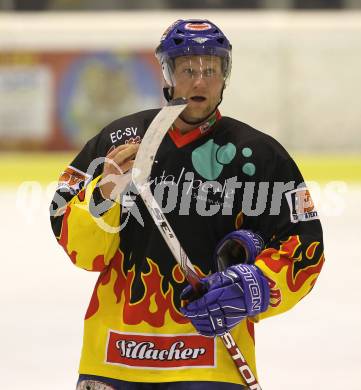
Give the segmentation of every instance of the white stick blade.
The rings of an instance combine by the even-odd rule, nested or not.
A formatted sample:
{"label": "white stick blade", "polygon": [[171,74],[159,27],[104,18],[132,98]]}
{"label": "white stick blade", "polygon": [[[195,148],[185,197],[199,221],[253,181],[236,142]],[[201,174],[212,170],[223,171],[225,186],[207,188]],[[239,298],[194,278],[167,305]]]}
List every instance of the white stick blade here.
{"label": "white stick blade", "polygon": [[143,138],[136,156],[132,171],[132,179],[139,191],[139,187],[146,183],[149,177],[156,153],[165,135],[173,123],[187,105],[186,99],[181,98],[169,102],[167,106],[163,107],[150,124]]}

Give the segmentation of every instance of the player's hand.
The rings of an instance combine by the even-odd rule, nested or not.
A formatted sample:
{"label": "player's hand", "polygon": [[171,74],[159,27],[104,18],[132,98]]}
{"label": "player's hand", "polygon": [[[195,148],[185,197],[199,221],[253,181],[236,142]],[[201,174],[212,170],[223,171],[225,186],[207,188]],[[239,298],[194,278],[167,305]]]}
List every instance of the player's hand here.
{"label": "player's hand", "polygon": [[99,187],[103,198],[113,200],[117,198],[129,183],[131,179],[131,175],[130,172],[133,166],[135,157],[139,148],[139,144],[125,144],[117,147],[108,154],[105,159],[101,181],[99,183]]}
{"label": "player's hand", "polygon": [[[259,314],[267,309],[269,305],[270,293],[268,282],[261,271],[257,266],[245,264],[239,264],[227,268],[225,271],[215,273],[201,280],[208,290],[202,297],[192,301],[180,310],[192,323],[198,332],[202,335],[212,337],[223,334],[231,329],[247,317],[251,317]],[[183,291],[181,295],[182,299],[187,300],[193,296],[192,286],[187,286]]]}

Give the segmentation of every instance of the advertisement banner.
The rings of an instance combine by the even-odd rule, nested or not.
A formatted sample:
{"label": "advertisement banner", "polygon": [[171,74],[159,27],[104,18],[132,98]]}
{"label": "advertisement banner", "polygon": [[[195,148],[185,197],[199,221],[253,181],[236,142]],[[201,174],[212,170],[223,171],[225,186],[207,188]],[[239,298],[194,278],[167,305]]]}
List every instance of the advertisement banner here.
{"label": "advertisement banner", "polygon": [[0,53],[0,149],[60,150],[77,149],[109,123],[118,118],[145,109],[158,107],[162,104],[161,87],[159,68],[152,52],[147,51],[120,53],[107,51],[101,52],[71,51],[72,52]]}

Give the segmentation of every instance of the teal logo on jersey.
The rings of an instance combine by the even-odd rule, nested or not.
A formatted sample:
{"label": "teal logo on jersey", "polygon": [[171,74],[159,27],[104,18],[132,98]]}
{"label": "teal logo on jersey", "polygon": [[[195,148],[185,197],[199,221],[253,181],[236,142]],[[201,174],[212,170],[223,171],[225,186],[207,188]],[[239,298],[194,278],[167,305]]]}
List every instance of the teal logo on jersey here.
{"label": "teal logo on jersey", "polygon": [[[242,171],[245,175],[252,176],[254,175],[256,171],[256,167],[253,163],[249,162],[246,162],[242,167]],[[252,149],[248,147],[244,147],[242,150],[242,153],[243,157],[248,158],[250,158],[251,157],[253,153]]]}
{"label": "teal logo on jersey", "polygon": [[222,171],[224,166],[230,163],[234,158],[236,154],[236,147],[231,143],[221,146],[217,144],[212,140],[210,140],[205,143],[196,149],[192,153],[192,163],[194,168],[199,175],[208,180],[214,180],[218,178]]}

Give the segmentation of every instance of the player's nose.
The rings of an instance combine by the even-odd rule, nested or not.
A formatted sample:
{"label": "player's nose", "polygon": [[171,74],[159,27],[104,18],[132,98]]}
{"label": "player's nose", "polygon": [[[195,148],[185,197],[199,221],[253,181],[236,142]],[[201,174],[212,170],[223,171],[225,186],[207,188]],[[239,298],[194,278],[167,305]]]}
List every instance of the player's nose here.
{"label": "player's nose", "polygon": [[205,79],[201,73],[200,75],[194,78],[193,81],[193,87],[196,88],[206,87],[207,84]]}

